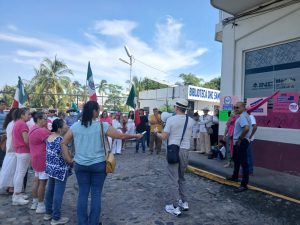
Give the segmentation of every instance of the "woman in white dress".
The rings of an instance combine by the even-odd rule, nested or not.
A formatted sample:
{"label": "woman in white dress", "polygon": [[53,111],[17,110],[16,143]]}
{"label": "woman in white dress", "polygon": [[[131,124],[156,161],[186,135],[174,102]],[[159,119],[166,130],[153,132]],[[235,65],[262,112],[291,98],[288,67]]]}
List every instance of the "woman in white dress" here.
{"label": "woman in white dress", "polygon": [[128,117],[127,128],[127,133],[130,134],[134,134],[136,133],[134,119],[134,111],[129,111]]}
{"label": "woman in white dress", "polygon": [[13,194],[13,180],[16,168],[16,156],[15,151],[13,147],[12,140],[12,132],[14,124],[14,119],[13,121],[14,113],[17,109],[16,108],[12,108],[7,115],[4,122],[3,127],[6,131],[7,138],[6,143],[6,153],[0,173],[0,189],[5,188],[8,193]]}
{"label": "woman in white dress", "polygon": [[[115,154],[121,154],[122,144],[122,140],[120,139],[113,139],[112,149],[112,153]],[[116,113],[115,117],[112,121],[112,126],[116,129],[121,133],[122,133],[122,125],[120,121],[121,114],[120,113]]]}

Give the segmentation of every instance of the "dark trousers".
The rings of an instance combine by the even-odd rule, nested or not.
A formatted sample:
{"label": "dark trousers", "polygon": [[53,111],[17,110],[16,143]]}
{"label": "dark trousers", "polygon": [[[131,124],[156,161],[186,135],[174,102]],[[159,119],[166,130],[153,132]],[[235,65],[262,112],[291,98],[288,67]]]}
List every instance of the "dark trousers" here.
{"label": "dark trousers", "polygon": [[161,150],[162,140],[153,132],[151,132],[150,135],[150,152],[152,152],[154,151],[155,148],[158,154]]}
{"label": "dark trousers", "polygon": [[243,171],[241,185],[242,186],[246,188],[249,180],[249,169],[247,157],[247,151],[249,144],[248,140],[247,139],[243,139],[240,144],[240,146],[234,145],[233,159],[234,163],[234,169],[232,177],[237,179],[238,178],[240,166],[242,167]]}

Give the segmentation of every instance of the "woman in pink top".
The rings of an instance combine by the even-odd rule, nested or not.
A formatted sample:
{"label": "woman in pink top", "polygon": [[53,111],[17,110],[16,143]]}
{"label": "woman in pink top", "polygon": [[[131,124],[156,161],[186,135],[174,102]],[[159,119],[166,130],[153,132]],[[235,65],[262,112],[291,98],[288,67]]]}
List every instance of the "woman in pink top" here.
{"label": "woman in pink top", "polygon": [[104,110],[101,115],[100,118],[100,122],[105,122],[109,123],[110,127],[112,124],[112,118],[108,116],[108,114],[106,110]]}
{"label": "woman in pink top", "polygon": [[35,125],[30,129],[29,134],[29,143],[31,159],[31,165],[35,172],[35,177],[33,182],[32,191],[33,201],[30,209],[36,210],[36,213],[46,213],[44,201],[45,189],[47,182],[49,176],[45,173],[46,161],[46,140],[51,133],[47,128],[47,115],[43,112],[37,112],[34,116]]}
{"label": "woman in pink top", "polygon": [[[106,110],[104,110],[101,115],[100,118],[100,122],[107,122],[111,127],[112,125],[112,117],[108,116],[108,114]],[[108,137],[108,139],[110,147],[112,146],[112,138],[110,137]]]}
{"label": "woman in pink top", "polygon": [[28,142],[28,127],[26,123],[29,119],[29,109],[25,108],[21,108],[16,111],[16,121],[13,128],[12,135],[13,144],[16,154],[17,162],[16,169],[14,177],[14,193],[12,199],[12,205],[23,205],[28,204],[29,200],[24,199],[28,197],[21,194],[23,183],[24,177],[26,173],[30,163],[30,154]]}

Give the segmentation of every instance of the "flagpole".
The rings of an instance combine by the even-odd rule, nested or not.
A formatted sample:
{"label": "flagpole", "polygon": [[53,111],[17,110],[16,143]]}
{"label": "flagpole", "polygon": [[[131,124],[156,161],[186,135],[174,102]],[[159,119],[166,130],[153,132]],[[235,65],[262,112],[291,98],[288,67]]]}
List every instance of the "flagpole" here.
{"label": "flagpole", "polygon": [[85,98],[84,102],[86,103],[87,102],[88,92],[87,80],[86,79],[85,92]]}

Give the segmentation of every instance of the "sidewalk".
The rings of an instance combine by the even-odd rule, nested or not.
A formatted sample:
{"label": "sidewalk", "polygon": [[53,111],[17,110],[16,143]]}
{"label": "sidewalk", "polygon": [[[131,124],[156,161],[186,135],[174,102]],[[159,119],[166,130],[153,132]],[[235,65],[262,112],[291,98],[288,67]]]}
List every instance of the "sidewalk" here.
{"label": "sidewalk", "polygon": [[[273,193],[275,193],[286,196],[295,200],[295,202],[300,203],[300,190],[299,192],[300,184],[300,177],[272,170],[264,169],[266,168],[254,167],[254,176],[249,176],[249,185],[254,186],[253,190],[258,188],[264,190],[259,190],[266,193],[271,192],[275,192],[270,194],[277,195]],[[225,160],[208,159],[206,155],[199,154],[198,152],[191,151],[190,153],[189,160],[190,170],[195,173],[199,174],[222,183],[224,183],[235,186],[238,184],[231,182],[225,182],[222,177],[231,176],[233,171],[233,167],[229,168],[224,168]],[[200,169],[197,173],[197,168]]]}

